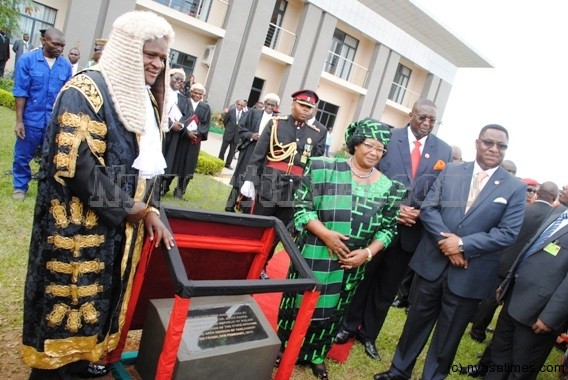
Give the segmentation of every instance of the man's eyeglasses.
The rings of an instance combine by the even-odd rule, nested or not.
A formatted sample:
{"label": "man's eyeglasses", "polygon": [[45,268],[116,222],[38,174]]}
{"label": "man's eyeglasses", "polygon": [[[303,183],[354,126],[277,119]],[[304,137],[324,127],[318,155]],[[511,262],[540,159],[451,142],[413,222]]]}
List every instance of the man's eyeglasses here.
{"label": "man's eyeglasses", "polygon": [[429,120],[431,124],[435,124],[437,120],[435,119],[437,118],[427,116],[425,115],[416,115],[416,117],[420,122],[424,122],[425,120]]}
{"label": "man's eyeglasses", "polygon": [[387,153],[387,149],[376,147],[371,144],[365,142],[361,144],[364,146],[365,150],[367,153],[370,152],[374,150],[376,150],[379,155],[383,155]]}
{"label": "man's eyeglasses", "polygon": [[534,188],[527,188],[527,192],[529,193],[533,193],[533,194],[537,192],[538,191]]}
{"label": "man's eyeglasses", "polygon": [[507,150],[508,146],[507,144],[500,143],[492,141],[493,140],[480,139],[480,140],[483,144],[485,148],[490,149],[494,147],[495,145],[500,151],[504,151]]}
{"label": "man's eyeglasses", "polygon": [[181,77],[172,76],[172,80],[179,82],[183,82],[185,80]]}
{"label": "man's eyeglasses", "polygon": [[265,107],[276,107],[276,104],[274,103],[270,103],[266,102],[265,104],[264,102]]}

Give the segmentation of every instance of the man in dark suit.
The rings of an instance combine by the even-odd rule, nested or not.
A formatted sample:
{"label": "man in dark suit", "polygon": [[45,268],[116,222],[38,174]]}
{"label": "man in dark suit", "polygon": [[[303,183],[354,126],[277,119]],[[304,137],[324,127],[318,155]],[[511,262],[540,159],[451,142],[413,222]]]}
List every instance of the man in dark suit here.
{"label": "man in dark suit", "polygon": [[509,139],[507,130],[500,125],[492,124],[482,128],[476,143],[476,161],[459,164],[449,164],[436,180],[422,204],[420,217],[426,230],[409,265],[417,274],[415,291],[407,319],[389,370],[375,375],[375,380],[399,379],[410,379],[417,358],[427,342],[432,330],[436,325],[428,351],[422,375],[422,379],[442,379],[447,376],[462,336],[480,300],[489,296],[495,287],[499,266],[499,253],[506,247],[514,243],[521,228],[526,200],[526,186],[499,166],[503,160]]}
{"label": "man in dark suit", "polygon": [[[389,178],[403,183],[408,190],[408,198],[403,201],[398,222],[398,235],[389,248],[381,255],[376,255],[367,266],[364,280],[360,284],[348,309],[340,330],[336,337],[336,343],[344,343],[357,332],[357,338],[364,344],[366,354],[374,359],[380,359],[375,343],[401,282],[407,270],[409,262],[423,233],[423,227],[419,217],[419,208],[432,184],[447,162],[451,162],[452,152],[449,145],[431,133],[436,122],[437,108],[431,100],[421,99],[414,104],[410,117],[410,123],[404,128],[396,128],[392,130],[392,138],[387,147],[388,153],[380,162],[379,169]],[[360,331],[356,331],[361,324]]]}
{"label": "man in dark suit", "polygon": [[[555,183],[549,181],[542,184],[537,192],[537,199],[534,203],[526,205],[523,224],[517,240],[514,244],[502,251],[500,259],[499,278],[499,283],[503,281],[507,275],[512,265],[525,245],[532,237],[538,228],[550,214],[552,211],[552,205],[558,196],[559,189]],[[469,335],[476,341],[483,342],[486,337],[486,329],[492,321],[495,312],[499,304],[498,304],[493,293],[490,297],[481,301],[479,306],[472,320],[473,324]]]}
{"label": "man in dark suit", "polygon": [[559,334],[566,331],[568,324],[568,211],[568,184],[560,192],[559,201],[564,206],[557,206],[553,213],[541,226],[514,263],[507,277],[497,291],[497,299],[505,301],[499,316],[492,343],[491,365],[485,379],[536,379],[542,366],[546,360]]}
{"label": "man in dark suit", "polygon": [[[522,227],[517,240],[514,244],[502,251],[500,259],[499,276],[499,283],[504,281],[517,257],[524,247],[532,238],[543,222],[550,216],[553,211],[552,205],[558,196],[558,186],[552,182],[544,182],[539,189],[537,196],[539,198],[532,204],[528,204],[525,208],[525,213]],[[488,298],[481,301],[475,314],[472,319],[473,324],[470,333],[471,338],[480,342],[484,341],[486,337],[486,329],[491,322],[499,303],[495,298],[495,294],[491,294]],[[471,377],[478,377],[485,376],[491,363],[491,349],[492,345],[491,342],[485,348],[479,361],[476,365],[463,366],[460,370],[460,374],[467,375]],[[501,166],[508,171],[506,166],[502,164]]]}
{"label": "man in dark suit", "polygon": [[18,60],[21,55],[28,52],[33,48],[30,42],[29,41],[29,34],[25,32],[22,39],[19,39],[14,42],[12,49],[15,53],[15,61],[14,66],[17,65]]}
{"label": "man in dark suit", "polygon": [[9,46],[10,42],[10,38],[7,36],[6,31],[4,28],[0,28],[0,77],[3,77],[6,63],[9,60],[10,56],[10,48]]}
{"label": "man in dark suit", "polygon": [[[247,165],[262,131],[274,115],[273,110],[279,106],[280,98],[276,93],[270,93],[265,95],[263,102],[264,107],[262,109],[254,108],[250,109],[240,121],[238,126],[239,142],[237,147],[239,154],[236,167],[230,182],[232,188],[226,204],[225,211],[230,212],[234,212],[240,193],[240,189],[243,183]],[[251,213],[252,201],[250,198],[242,198],[239,205],[240,209],[243,213]]]}
{"label": "man in dark suit", "polygon": [[246,113],[243,109],[246,105],[245,101],[240,99],[236,101],[235,105],[231,105],[224,114],[223,120],[224,128],[223,139],[218,158],[225,161],[225,154],[228,147],[229,147],[229,154],[226,159],[225,168],[232,170],[233,169],[230,165],[234,157],[237,145],[239,141],[238,126],[239,121]]}

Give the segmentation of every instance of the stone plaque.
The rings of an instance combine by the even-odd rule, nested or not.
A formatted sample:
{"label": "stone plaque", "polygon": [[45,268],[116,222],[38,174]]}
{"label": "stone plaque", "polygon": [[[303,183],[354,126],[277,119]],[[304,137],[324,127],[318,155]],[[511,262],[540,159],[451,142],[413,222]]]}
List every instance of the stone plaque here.
{"label": "stone plaque", "polygon": [[250,304],[238,304],[234,305],[193,310],[186,321],[185,330],[191,332],[183,337],[183,341],[190,353],[206,349],[259,340],[268,338],[268,335],[261,325],[257,317],[251,308]]}
{"label": "stone plaque", "polygon": [[[172,380],[200,379],[267,380],[272,378],[274,362],[279,351],[281,343],[272,327],[253,298],[248,294],[238,296],[192,297],[189,314],[184,323],[184,329],[178,352]],[[173,305],[173,299],[158,299],[150,301],[142,334],[139,351],[135,366],[142,380],[155,380],[159,357],[163,348],[163,344]]]}

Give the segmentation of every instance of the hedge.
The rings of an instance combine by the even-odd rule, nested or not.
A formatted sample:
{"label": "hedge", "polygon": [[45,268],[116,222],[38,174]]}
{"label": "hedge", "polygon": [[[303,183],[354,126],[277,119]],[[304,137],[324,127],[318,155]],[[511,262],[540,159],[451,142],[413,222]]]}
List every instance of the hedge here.
{"label": "hedge", "polygon": [[1,77],[0,80],[0,89],[2,89],[11,93],[13,91],[14,81],[14,80],[6,78],[7,77]]}
{"label": "hedge", "polygon": [[196,173],[207,175],[215,175],[220,173],[225,165],[224,161],[201,150],[200,151],[196,168]]}
{"label": "hedge", "polygon": [[11,109],[15,111],[15,99],[12,93],[0,88],[0,106],[3,106]]}

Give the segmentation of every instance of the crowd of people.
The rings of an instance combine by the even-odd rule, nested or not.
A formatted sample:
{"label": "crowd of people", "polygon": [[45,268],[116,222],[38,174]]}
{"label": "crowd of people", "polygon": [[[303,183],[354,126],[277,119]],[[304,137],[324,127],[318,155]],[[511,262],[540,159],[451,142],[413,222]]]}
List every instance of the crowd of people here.
{"label": "crowd of people", "polygon": [[[496,379],[535,379],[560,334],[568,329],[568,185],[560,189],[553,183],[516,178],[516,165],[505,158],[510,134],[502,125],[490,124],[479,129],[474,162],[464,162],[459,147],[451,146],[432,133],[437,121],[436,103],[422,98],[413,105],[407,125],[395,129],[369,117],[348,124],[344,135],[349,157],[330,157],[331,132],[316,119],[319,94],[307,88],[291,93],[292,104],[289,114],[279,112],[280,96],[271,92],[249,109],[245,99],[238,99],[223,112],[224,134],[219,156],[228,170],[238,154],[225,211],[277,217],[286,226],[311,270],[323,286],[296,363],[308,365],[318,379],[329,379],[325,358],[332,345],[358,339],[370,359],[381,360],[377,342],[391,306],[407,306],[407,317],[389,369],[374,376],[375,380],[410,379],[418,356],[428,344],[422,379],[441,379],[447,377],[468,324],[473,323],[469,334],[474,340],[485,341],[485,332],[499,304],[503,304],[493,336],[479,363],[461,374]],[[32,369],[30,379],[63,379],[72,376],[96,377],[108,374],[108,367],[97,363],[117,345],[144,236],[170,249],[176,242],[159,218],[160,198],[169,192],[175,178],[174,198],[183,199],[196,168],[201,143],[208,138],[211,115],[204,86],[180,68],[170,68],[169,50],[175,34],[165,19],[150,12],[133,11],[116,19],[108,39],[97,39],[90,64],[78,68],[80,53],[74,46],[64,58],[65,35],[53,27],[44,31],[39,48],[33,49],[26,34],[15,49],[18,61],[15,68],[16,136],[13,170],[14,200],[25,199],[32,175],[29,163],[39,149],[42,155],[25,287],[23,339],[23,359]],[[292,292],[283,294],[278,316],[278,334],[284,351],[297,315],[300,295]],[[287,277],[296,278],[297,270],[291,265]],[[0,43],[7,39],[0,29]],[[269,279],[265,269],[260,278]]]}

